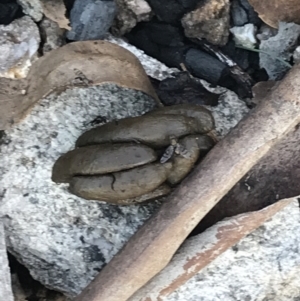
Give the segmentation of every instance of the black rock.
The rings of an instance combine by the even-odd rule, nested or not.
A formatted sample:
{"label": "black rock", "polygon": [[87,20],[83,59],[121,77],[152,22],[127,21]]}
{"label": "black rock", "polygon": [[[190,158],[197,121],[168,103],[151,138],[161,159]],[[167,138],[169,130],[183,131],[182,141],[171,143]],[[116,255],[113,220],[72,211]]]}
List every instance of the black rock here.
{"label": "black rock", "polygon": [[231,15],[232,25],[235,26],[242,26],[248,23],[252,23],[257,26],[260,26],[262,23],[261,19],[259,18],[257,13],[254,11],[253,7],[249,4],[248,0],[232,0],[231,7]]}
{"label": "black rock", "polygon": [[156,21],[152,21],[150,22],[141,22],[128,34],[126,36],[130,43],[137,47],[141,49],[147,54],[159,60],[164,63],[170,67],[175,67],[180,68],[180,64],[184,62],[184,54],[189,47],[189,46],[185,44],[185,38],[181,29],[165,23]]}
{"label": "black rock", "polygon": [[247,12],[240,3],[240,1],[238,0],[233,0],[231,4],[231,10],[230,10],[232,22],[233,26],[242,26],[248,23],[248,17]]}
{"label": "black rock", "polygon": [[16,0],[0,0],[0,24],[4,25],[8,25],[9,24],[14,20],[23,16],[22,9],[20,5],[18,4]]}
{"label": "black rock", "polygon": [[172,78],[168,78],[160,82],[154,79],[150,79],[162,103],[167,106],[172,105],[188,103],[194,104],[215,106],[218,105],[219,94],[215,94],[205,89],[199,80],[194,78],[187,72],[180,72],[174,74]]}
{"label": "black rock", "polygon": [[202,51],[194,48],[190,48],[187,52],[185,56],[185,65],[190,72],[195,76],[206,80],[211,83],[215,85],[219,84],[221,79],[227,72],[227,66],[221,62],[217,59]]}
{"label": "black rock", "polygon": [[[247,70],[249,67],[250,62],[249,61],[250,53],[251,55],[250,51],[239,48],[237,48],[234,41],[232,40],[230,40],[225,46],[221,48],[222,52],[227,55],[237,63],[243,70]],[[259,57],[258,53],[255,52],[251,52],[256,56],[254,57]]]}
{"label": "black rock", "polygon": [[205,0],[163,0],[165,1],[157,0],[147,0],[147,1],[153,10],[158,19],[167,23],[174,24],[180,24],[181,19],[185,13],[194,9],[199,2],[203,1]]}

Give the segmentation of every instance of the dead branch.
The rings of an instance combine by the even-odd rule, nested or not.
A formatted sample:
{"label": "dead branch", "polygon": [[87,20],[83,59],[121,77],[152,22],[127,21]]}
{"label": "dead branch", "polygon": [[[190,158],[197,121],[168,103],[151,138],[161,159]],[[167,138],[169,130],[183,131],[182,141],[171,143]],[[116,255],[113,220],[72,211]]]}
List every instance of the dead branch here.
{"label": "dead branch", "polygon": [[182,183],[170,196],[168,201],[162,205],[159,211],[145,223],[143,227],[133,236],[125,246],[100,273],[88,287],[77,297],[74,301],[125,301],[136,291],[166,266],[178,248],[192,230],[199,222],[218,202],[251,168],[256,162],[266,154],[275,143],[300,121],[300,65],[294,67],[271,94],[253,110],[251,114],[243,120],[211,151],[200,165]]}

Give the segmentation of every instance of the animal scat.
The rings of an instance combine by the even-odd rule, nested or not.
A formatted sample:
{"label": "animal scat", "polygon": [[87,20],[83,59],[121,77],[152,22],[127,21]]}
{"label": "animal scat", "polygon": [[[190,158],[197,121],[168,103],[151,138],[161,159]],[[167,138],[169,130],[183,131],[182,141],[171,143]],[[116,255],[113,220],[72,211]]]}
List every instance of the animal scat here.
{"label": "animal scat", "polygon": [[[159,163],[152,163],[129,170],[117,172],[112,175],[86,176],[74,176],[70,182],[69,190],[74,194],[88,200],[98,200],[121,204],[123,200],[136,198],[155,190],[156,189],[165,182],[172,167],[172,163],[161,164]],[[115,177],[114,186],[114,190],[112,187],[113,177]]]}
{"label": "animal scat", "polygon": [[76,143],[78,147],[105,143],[128,142],[136,140],[144,144],[157,148],[166,146],[170,143],[169,138],[170,136],[181,137],[191,134],[199,133],[199,126],[198,122],[195,118],[182,115],[178,115],[174,114],[170,115],[157,115],[147,114],[142,116],[130,118],[121,119],[118,123],[112,122],[106,124],[95,128],[88,131],[79,137]]}
{"label": "animal scat", "polygon": [[116,204],[123,205],[130,205],[142,203],[149,202],[154,199],[157,199],[170,193],[172,191],[171,190],[170,186],[165,183],[163,184],[154,190],[150,192],[134,198],[117,201],[119,202]]}
{"label": "animal scat", "polygon": [[64,154],[55,162],[52,173],[52,181],[59,183],[68,183],[73,175],[87,175],[106,174],[143,165],[149,163],[154,162],[157,158],[156,152],[151,148],[145,145],[132,143],[117,143],[115,144],[105,144],[89,146],[82,148],[77,148]]}
{"label": "animal scat", "polygon": [[197,134],[205,134],[209,132],[215,128],[215,124],[214,119],[210,111],[202,106],[194,104],[177,104],[179,105],[168,106],[162,107],[147,113],[145,114],[148,115],[183,115],[188,117],[193,118],[197,121]]}

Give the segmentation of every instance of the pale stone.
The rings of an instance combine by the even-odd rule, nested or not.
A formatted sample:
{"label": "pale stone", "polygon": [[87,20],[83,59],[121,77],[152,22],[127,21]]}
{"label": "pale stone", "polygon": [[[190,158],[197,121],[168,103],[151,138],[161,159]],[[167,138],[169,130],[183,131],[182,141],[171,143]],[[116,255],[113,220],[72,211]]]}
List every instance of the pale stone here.
{"label": "pale stone", "polygon": [[41,20],[43,16],[43,8],[41,0],[17,0],[17,1],[22,7],[24,14],[29,15],[33,20],[37,22],[41,21]]}
{"label": "pale stone", "polygon": [[0,25],[0,77],[13,78],[23,78],[27,76],[30,67],[32,63],[36,58],[40,42],[39,29],[29,16],[24,16],[24,17],[17,19],[8,25]]}
{"label": "pale stone", "polygon": [[250,48],[255,48],[255,47],[257,43],[255,35],[256,31],[256,27],[252,24],[245,24],[247,25],[236,27],[232,27],[229,31],[233,34],[236,45],[245,47]]}

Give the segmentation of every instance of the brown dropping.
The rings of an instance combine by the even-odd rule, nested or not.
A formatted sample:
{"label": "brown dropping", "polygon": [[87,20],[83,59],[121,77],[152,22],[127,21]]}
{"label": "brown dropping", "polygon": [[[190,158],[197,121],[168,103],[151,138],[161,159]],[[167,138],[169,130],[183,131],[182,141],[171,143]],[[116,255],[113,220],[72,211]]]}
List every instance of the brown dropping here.
{"label": "brown dropping", "polygon": [[249,0],[249,3],[253,6],[254,10],[258,13],[260,18],[267,24],[272,27],[278,28],[279,22],[295,23],[300,24],[300,0],[271,0],[273,1],[267,0]]}
{"label": "brown dropping", "polygon": [[187,156],[175,155],[173,159],[173,166],[171,172],[170,172],[167,180],[170,184],[174,185],[180,182],[191,170],[194,165],[198,159],[200,154],[200,150],[198,144],[196,135],[192,135],[194,136],[188,136],[179,141],[180,144],[184,147],[187,152]]}
{"label": "brown dropping", "polygon": [[158,158],[154,150],[144,145],[132,143],[127,143],[125,144],[106,144],[83,147],[70,151],[63,155],[55,162],[52,173],[52,181],[59,183],[68,183],[73,175],[91,175],[104,174],[132,168],[138,166],[153,162]]}
{"label": "brown dropping", "polygon": [[118,201],[118,204],[121,205],[132,205],[141,203],[147,201],[153,200],[159,198],[168,194],[171,192],[171,188],[166,184],[164,183],[153,191],[152,191],[149,193],[144,194],[141,196],[134,198],[123,200]]}
{"label": "brown dropping", "polygon": [[74,176],[70,183],[70,192],[85,199],[92,200],[97,200],[104,201],[116,204],[122,204],[122,200],[138,197],[154,190],[166,181],[169,172],[172,167],[171,163],[162,164],[158,163],[153,163],[126,171],[117,172],[109,175],[91,176]]}
{"label": "brown dropping", "polygon": [[[83,41],[71,43],[50,52],[36,61],[32,66],[26,79],[18,81],[4,78],[0,78],[0,130],[4,130],[12,124],[17,122],[27,113],[29,113],[34,104],[41,99],[52,93],[57,93],[62,92],[68,88],[74,87],[79,73],[83,79],[83,84],[87,86],[100,85],[107,83],[115,84],[121,87],[142,91],[156,100],[158,105],[162,105],[161,104],[148,77],[139,60],[130,52],[124,48],[106,41],[99,40],[95,41]],[[18,88],[22,85],[22,89]]]}
{"label": "brown dropping", "polygon": [[161,114],[168,115],[183,115],[185,116],[194,118],[197,122],[197,133],[202,134],[203,134],[207,133],[215,128],[214,118],[213,117],[210,111],[203,107],[199,105],[193,104],[179,104],[177,105],[161,107],[146,114],[147,115],[154,115],[152,114],[161,115]]}
{"label": "brown dropping", "polygon": [[181,115],[161,114],[162,115],[154,114],[147,114],[142,116],[131,118],[125,118],[115,122],[111,122],[90,130],[86,132],[77,139],[76,146],[82,146],[89,145],[112,142],[120,142],[137,141],[141,143],[148,144],[154,147],[162,147],[167,146],[170,142],[170,136],[181,137],[190,134],[198,133],[199,127],[196,119]]}

